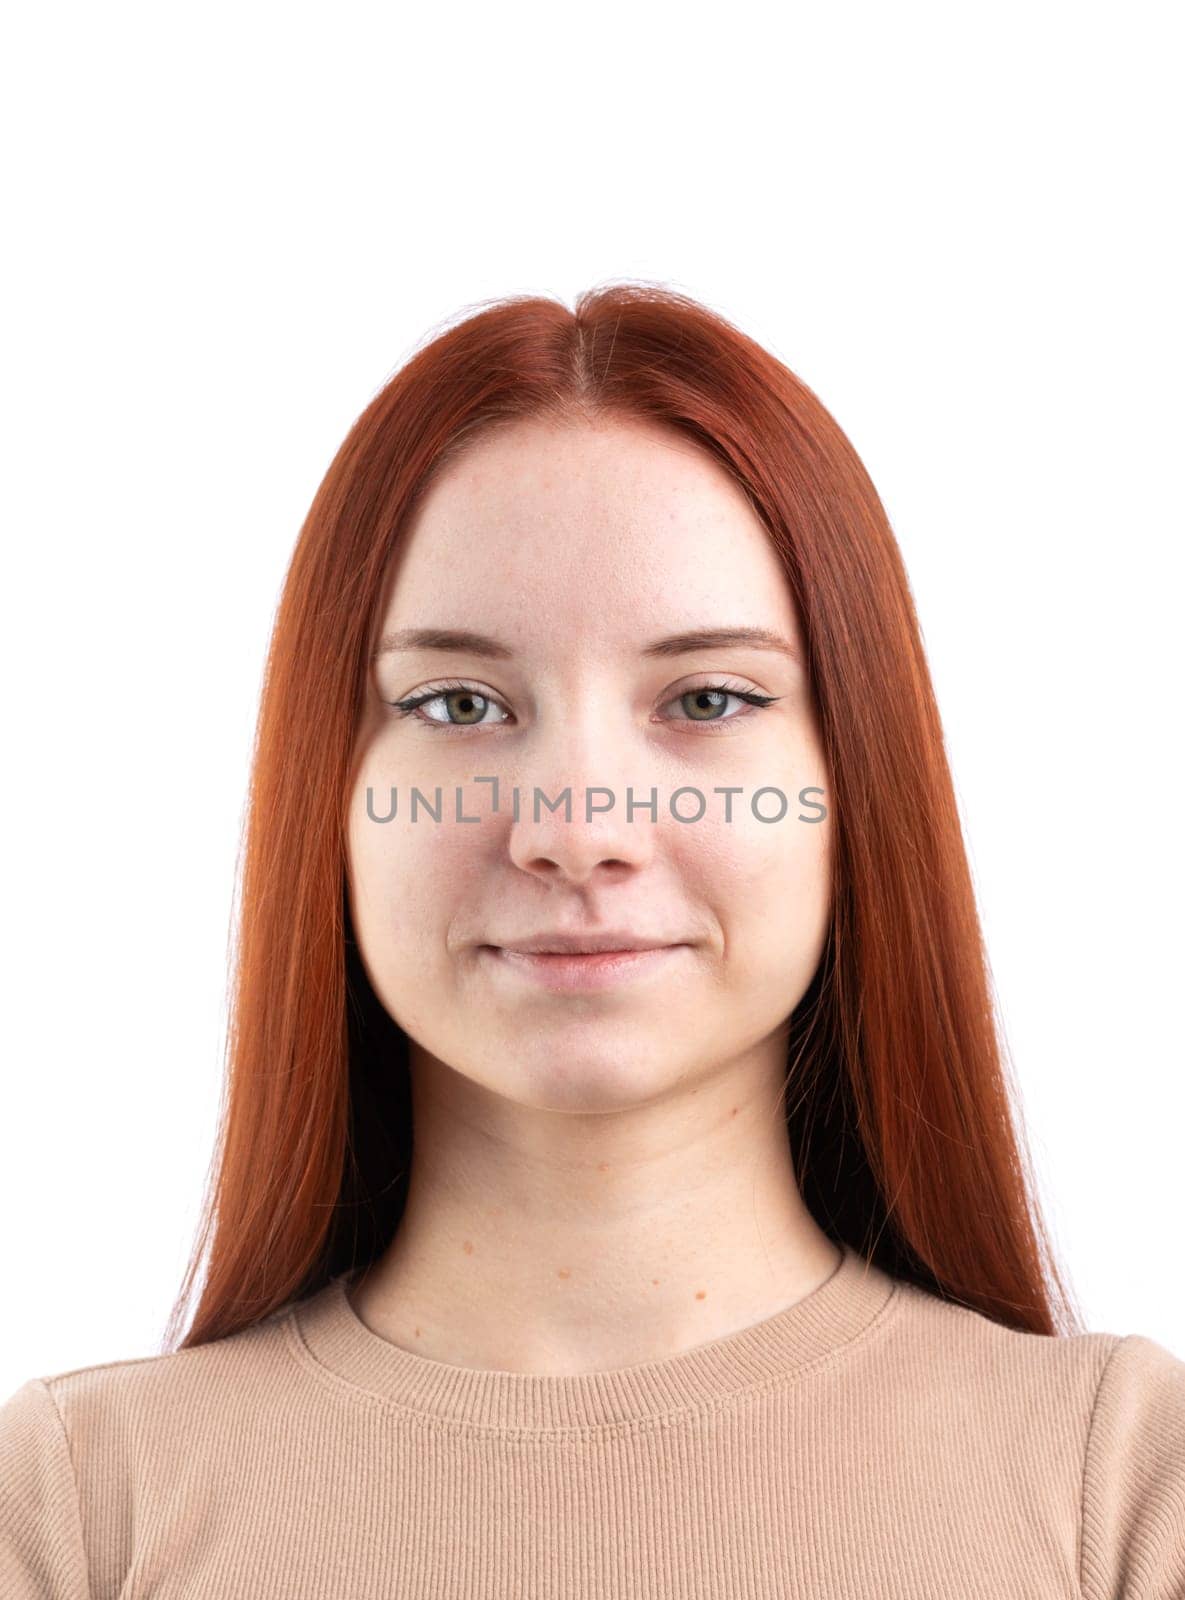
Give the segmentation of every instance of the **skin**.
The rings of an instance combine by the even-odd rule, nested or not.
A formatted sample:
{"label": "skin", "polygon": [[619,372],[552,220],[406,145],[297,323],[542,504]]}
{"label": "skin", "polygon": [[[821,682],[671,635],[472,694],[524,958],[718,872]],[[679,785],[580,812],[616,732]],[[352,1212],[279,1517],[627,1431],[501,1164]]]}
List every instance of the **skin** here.
{"label": "skin", "polygon": [[[780,559],[738,485],[695,443],[654,423],[529,422],[478,442],[430,487],[386,579],[378,634],[425,625],[481,631],[509,644],[513,659],[421,650],[376,656],[355,751],[348,836],[350,912],[374,992],[409,1036],[415,1146],[407,1210],[392,1245],[350,1290],[351,1306],[373,1332],[414,1353],[461,1367],[568,1376],[666,1358],[764,1320],[812,1292],[836,1270],[841,1254],[802,1204],[785,1128],[786,1024],[821,959],[830,911],[831,820],[816,820],[831,798],[795,605]],[[594,994],[549,993],[479,946],[548,931],[625,928],[686,943],[645,975]],[[761,625],[790,639],[799,659],[744,644],[647,659],[641,646],[667,633],[728,625]],[[782,788],[790,804],[781,822],[755,820],[750,796],[766,784]],[[698,787],[708,804],[700,821],[673,821],[668,797],[683,784]],[[442,822],[408,820],[412,785],[430,799],[442,788]],[[447,694],[405,717],[388,704],[445,683]],[[616,806],[586,821],[585,787],[611,788]],[[570,786],[573,817],[532,806],[535,785],[553,801]],[[625,812],[628,787],[640,801],[657,788],[658,811]],[[760,710],[734,697],[735,687],[778,697]],[[496,813],[478,774],[499,776],[501,803]],[[731,694],[698,701],[692,691],[723,680]],[[730,824],[715,785],[737,785]],[[455,822],[457,786],[476,825]],[[761,815],[777,816],[777,796],[763,796]],[[467,701],[450,679],[487,697]],[[694,817],[695,797],[675,802]]]}

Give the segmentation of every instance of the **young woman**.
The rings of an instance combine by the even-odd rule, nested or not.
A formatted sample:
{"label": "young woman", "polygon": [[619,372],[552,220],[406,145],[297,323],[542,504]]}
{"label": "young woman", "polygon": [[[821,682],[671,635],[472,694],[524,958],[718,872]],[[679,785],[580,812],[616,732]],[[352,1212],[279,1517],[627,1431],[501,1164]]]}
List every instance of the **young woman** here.
{"label": "young woman", "polygon": [[630,284],[583,294],[575,307],[524,296],[482,306],[419,350],[361,415],[328,471],[299,539],[274,632],[254,759],[225,1111],[203,1230],[161,1354],[30,1380],[0,1411],[0,1588],[6,1596],[109,1597],[810,1596],[815,1600],[940,1596],[1173,1600],[1185,1595],[1185,1363],[1148,1337],[1084,1331],[1053,1261],[997,1039],[987,968],[938,716],[902,560],[873,486],[838,424],[787,369],[722,317],[676,293]]}

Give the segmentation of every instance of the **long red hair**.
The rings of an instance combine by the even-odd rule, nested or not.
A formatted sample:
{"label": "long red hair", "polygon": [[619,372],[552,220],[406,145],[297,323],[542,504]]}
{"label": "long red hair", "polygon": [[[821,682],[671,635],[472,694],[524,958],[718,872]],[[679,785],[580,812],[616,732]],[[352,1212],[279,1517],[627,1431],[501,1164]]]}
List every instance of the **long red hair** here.
{"label": "long red hair", "polygon": [[[802,1195],[819,1226],[889,1272],[1018,1329],[1049,1334],[1083,1331],[1045,1230],[1005,1056],[943,736],[907,577],[883,506],[852,445],[816,396],[777,359],[715,311],[664,287],[616,283],[582,293],[574,306],[526,294],[478,304],[414,353],[355,421],[317,490],[290,563],[270,647],[257,727],[241,871],[222,1110],[199,1232],[162,1348],[189,1349],[254,1323],[383,1253],[401,1220],[410,1168],[412,1131],[406,1036],[378,1003],[357,956],[346,893],[345,804],[380,590],[413,506],[440,469],[483,430],[517,419],[647,418],[689,435],[741,485],[782,559],[801,619],[833,792],[828,797],[835,849],[831,924],[819,969],[791,1019],[785,1094],[787,1127]],[[189,1331],[177,1338],[202,1274]]]}

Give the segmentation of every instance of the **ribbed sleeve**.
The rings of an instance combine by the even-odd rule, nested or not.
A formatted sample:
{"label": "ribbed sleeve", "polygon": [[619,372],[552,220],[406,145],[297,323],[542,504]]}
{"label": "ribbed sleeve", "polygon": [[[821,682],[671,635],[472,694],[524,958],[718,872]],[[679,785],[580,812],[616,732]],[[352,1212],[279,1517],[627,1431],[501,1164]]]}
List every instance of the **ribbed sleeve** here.
{"label": "ribbed sleeve", "polygon": [[1092,1415],[1086,1454],[1083,1489],[1082,1588],[1085,1600],[1185,1600],[1185,1364],[1157,1342],[1134,1333],[1118,1340],[1102,1373]]}
{"label": "ribbed sleeve", "polygon": [[0,1595],[5,1600],[90,1600],[76,1483],[63,1423],[47,1384],[39,1378],[25,1383],[0,1409]]}

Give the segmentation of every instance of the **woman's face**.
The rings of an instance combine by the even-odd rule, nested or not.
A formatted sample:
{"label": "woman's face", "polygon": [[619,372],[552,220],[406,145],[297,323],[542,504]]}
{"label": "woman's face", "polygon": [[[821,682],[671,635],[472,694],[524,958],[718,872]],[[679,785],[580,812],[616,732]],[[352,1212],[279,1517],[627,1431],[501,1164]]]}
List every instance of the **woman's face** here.
{"label": "woman's face", "polygon": [[[650,424],[559,425],[529,421],[477,442],[435,481],[418,508],[385,586],[380,642],[406,630],[467,630],[499,641],[496,656],[470,648],[379,648],[356,748],[348,831],[350,910],[364,965],[378,998],[411,1039],[415,1066],[430,1058],[509,1100],[543,1109],[596,1111],[643,1104],[748,1059],[785,1069],[785,1025],[818,966],[830,912],[830,798],[795,608],[782,565],[742,492],[716,463],[682,436]],[[553,934],[610,931],[671,946],[594,987],[563,987],[555,961],[528,962],[504,946]],[[786,640],[794,655],[744,642],[655,648],[670,636],[734,627],[761,628]],[[413,787],[439,814],[410,815]],[[407,715],[391,704],[436,694]],[[741,699],[741,692],[774,697],[764,708]]]}

